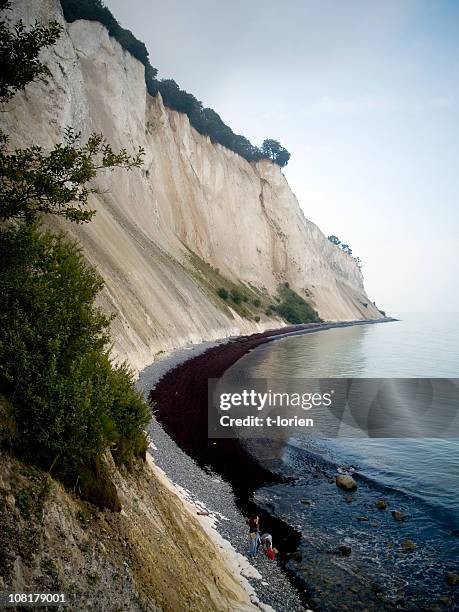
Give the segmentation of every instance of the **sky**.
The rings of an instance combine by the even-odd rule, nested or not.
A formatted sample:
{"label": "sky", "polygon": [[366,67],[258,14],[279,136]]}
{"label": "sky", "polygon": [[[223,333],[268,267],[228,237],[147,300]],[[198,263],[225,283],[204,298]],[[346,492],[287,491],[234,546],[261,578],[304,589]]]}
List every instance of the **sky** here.
{"label": "sky", "polygon": [[233,0],[229,2],[210,0],[105,0],[119,22],[145,42],[160,78],[172,78],[206,105],[215,109],[232,129],[259,145],[266,138],[277,138],[291,153],[291,160],[284,172],[306,215],[326,234],[337,234],[362,260],[367,294],[389,313],[459,311],[459,3],[455,0],[284,0]]}

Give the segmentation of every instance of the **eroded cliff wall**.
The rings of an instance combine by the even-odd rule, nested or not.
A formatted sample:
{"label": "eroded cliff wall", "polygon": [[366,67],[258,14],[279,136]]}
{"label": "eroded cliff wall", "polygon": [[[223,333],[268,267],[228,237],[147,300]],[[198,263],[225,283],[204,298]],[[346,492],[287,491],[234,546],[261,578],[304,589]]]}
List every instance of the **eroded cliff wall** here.
{"label": "eroded cliff wall", "polygon": [[11,135],[11,145],[26,146],[34,142],[49,147],[61,140],[67,125],[81,131],[83,140],[93,131],[102,132],[114,148],[126,147],[132,153],[139,145],[145,149],[145,167],[129,172],[118,170],[101,174],[96,181],[103,194],[94,197],[90,205],[98,211],[93,222],[85,226],[64,225],[81,243],[89,260],[96,265],[107,284],[100,301],[117,316],[113,326],[114,354],[129,361],[136,370],[151,362],[157,352],[190,343],[283,325],[260,310],[260,322],[255,321],[253,311],[247,319],[215,294],[221,277],[246,285],[262,295],[274,294],[280,282],[288,281],[291,287],[311,302],[324,320],[376,319],[381,316],[365,293],[362,276],[353,259],[331,244],[317,227],[305,218],[279,167],[266,160],[252,165],[236,154],[198,134],[184,115],[165,108],[160,97],[151,98],[145,90],[143,65],[121,48],[100,23],[81,21],[66,25],[58,0],[14,0],[12,20],[22,17],[25,21],[58,19],[65,29],[56,47],[42,55],[52,74],[46,81],[30,84],[24,94],[17,95],[0,118],[1,127]]}

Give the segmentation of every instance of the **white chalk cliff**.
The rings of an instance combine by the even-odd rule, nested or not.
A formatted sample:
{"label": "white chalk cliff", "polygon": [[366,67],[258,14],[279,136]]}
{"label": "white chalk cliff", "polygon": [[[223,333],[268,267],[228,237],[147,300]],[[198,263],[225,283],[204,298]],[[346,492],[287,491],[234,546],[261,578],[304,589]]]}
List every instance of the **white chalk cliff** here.
{"label": "white chalk cliff", "polygon": [[65,28],[57,46],[42,55],[52,74],[46,81],[29,84],[24,94],[16,95],[0,119],[1,127],[11,135],[11,145],[26,146],[36,142],[48,148],[62,139],[66,125],[81,131],[84,138],[94,131],[103,133],[114,149],[124,147],[131,153],[140,145],[146,150],[144,168],[129,172],[118,170],[99,175],[97,182],[103,193],[93,198],[90,205],[98,211],[92,223],[83,226],[64,225],[82,244],[85,253],[107,283],[101,300],[105,308],[117,315],[113,328],[114,354],[129,361],[136,370],[153,361],[157,352],[188,343],[279,326],[284,323],[261,312],[261,322],[240,317],[204,283],[205,269],[196,263],[203,259],[228,280],[266,289],[273,296],[280,282],[288,281],[293,289],[312,303],[324,320],[376,319],[381,316],[365,293],[362,275],[352,258],[330,243],[320,230],[306,218],[279,167],[266,160],[253,165],[222,146],[214,144],[191,128],[187,116],[165,108],[160,97],[152,98],[146,93],[143,65],[122,48],[98,22],[79,21],[66,25],[58,0],[14,0],[12,20],[22,17],[27,24],[36,19],[61,21]]}

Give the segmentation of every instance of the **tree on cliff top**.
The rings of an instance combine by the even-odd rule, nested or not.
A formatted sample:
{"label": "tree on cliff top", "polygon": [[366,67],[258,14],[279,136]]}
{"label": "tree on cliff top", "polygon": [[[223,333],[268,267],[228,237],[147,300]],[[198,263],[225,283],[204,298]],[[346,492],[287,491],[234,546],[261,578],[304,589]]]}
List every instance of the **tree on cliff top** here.
{"label": "tree on cliff top", "polygon": [[225,124],[219,115],[212,109],[203,107],[203,103],[190,93],[180,88],[178,84],[172,79],[157,79],[157,69],[150,64],[148,52],[143,42],[139,40],[128,30],[122,28],[107,6],[100,0],[60,0],[65,19],[69,22],[81,19],[102,23],[122,47],[144,64],[145,68],[145,80],[147,91],[152,97],[160,93],[167,107],[187,115],[191,124],[199,133],[210,137],[212,142],[218,143],[235,152],[250,162],[268,158],[281,167],[286,166],[291,154],[275,140],[266,140],[265,143],[274,143],[275,152],[268,146],[257,147],[242,135],[235,134],[231,128]]}
{"label": "tree on cliff top", "polygon": [[266,139],[262,144],[262,152],[264,157],[271,160],[275,163],[282,167],[286,165],[290,158],[290,154],[277,140],[271,139]]}
{"label": "tree on cliff top", "polygon": [[328,238],[329,241],[333,244],[337,246],[339,246],[341,243],[341,241],[337,236],[333,235],[329,235]]}

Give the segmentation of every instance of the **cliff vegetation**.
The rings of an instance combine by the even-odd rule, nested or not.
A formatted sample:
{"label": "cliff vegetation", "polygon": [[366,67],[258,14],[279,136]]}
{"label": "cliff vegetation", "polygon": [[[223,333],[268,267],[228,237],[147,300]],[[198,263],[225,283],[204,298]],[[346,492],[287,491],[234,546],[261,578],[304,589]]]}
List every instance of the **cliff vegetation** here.
{"label": "cliff vegetation", "polygon": [[254,146],[246,137],[234,133],[230,127],[226,125],[218,114],[213,109],[204,107],[202,103],[192,94],[180,88],[173,79],[157,79],[158,70],[151,66],[148,53],[145,44],[137,39],[130,30],[122,28],[111,12],[101,0],[60,0],[65,19],[70,22],[80,19],[101,22],[108,30],[109,34],[115,38],[123,48],[127,50],[145,66],[145,79],[147,90],[154,97],[159,91],[166,106],[172,109],[187,115],[191,124],[200,134],[209,136],[212,142],[216,142],[237,153],[249,161],[258,161],[262,159],[270,159],[281,167],[287,165],[291,154],[275,139],[266,139],[260,147]]}
{"label": "cliff vegetation", "polygon": [[[43,214],[63,216],[73,222],[88,222],[93,213],[87,210],[87,197],[96,190],[89,184],[100,168],[137,167],[141,164],[142,151],[132,158],[124,151],[115,153],[101,135],[93,134],[83,146],[78,143],[78,135],[69,129],[64,140],[47,153],[37,144],[25,149],[10,149],[8,135],[0,132],[0,221],[0,257],[2,264],[0,279],[0,392],[2,400],[0,418],[0,443],[30,463],[38,465],[95,503],[115,509],[120,507],[115,488],[110,480],[105,458],[110,452],[118,466],[131,466],[137,456],[145,456],[147,445],[144,429],[150,418],[149,408],[133,386],[133,375],[126,364],[116,365],[109,358],[110,339],[107,332],[111,319],[94,304],[103,283],[96,270],[87,264],[78,246],[61,234],[54,234],[41,228],[40,223]],[[57,22],[25,29],[21,21],[10,27],[3,18],[0,22],[0,45],[3,67],[0,103],[7,102],[30,81],[48,71],[38,58],[41,49],[55,43],[62,29]],[[9,2],[2,2],[3,11],[10,9]]]}

